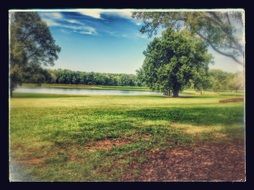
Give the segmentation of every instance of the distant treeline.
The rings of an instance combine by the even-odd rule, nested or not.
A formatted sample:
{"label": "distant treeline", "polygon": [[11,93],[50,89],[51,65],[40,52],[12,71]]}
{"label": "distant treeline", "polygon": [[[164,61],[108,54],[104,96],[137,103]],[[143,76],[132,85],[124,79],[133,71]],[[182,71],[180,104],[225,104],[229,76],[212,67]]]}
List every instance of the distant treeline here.
{"label": "distant treeline", "polygon": [[217,69],[210,69],[208,73],[208,84],[206,89],[209,89],[215,91],[222,91],[226,90],[238,92],[236,91],[240,90],[244,90],[245,82],[244,78],[244,74],[243,72],[239,72],[233,73],[227,72]]}
{"label": "distant treeline", "polygon": [[37,71],[34,72],[32,71],[31,70],[29,76],[25,77],[23,82],[28,83],[46,83],[67,84],[75,84],[96,85],[100,85],[121,86],[142,86],[141,82],[139,82],[136,75],[132,74],[99,73],[95,72],[87,72],[73,71],[64,69],[52,70],[42,69],[39,72]]}
{"label": "distant treeline", "polygon": [[[37,69],[27,71],[26,73],[29,73],[29,75],[25,76],[22,82],[29,83],[40,83],[63,84],[74,84],[97,85],[122,86],[146,86],[142,79],[142,75],[141,77],[138,71],[137,75],[133,74],[126,74],[108,73],[86,72],[74,71],[63,69],[54,70],[37,68]],[[236,91],[244,89],[244,80],[243,73],[240,72],[236,73],[231,73],[216,69],[217,70],[209,70],[208,75],[206,79],[206,84],[202,90],[222,91],[227,90],[232,90]],[[194,88],[191,82],[186,88]]]}

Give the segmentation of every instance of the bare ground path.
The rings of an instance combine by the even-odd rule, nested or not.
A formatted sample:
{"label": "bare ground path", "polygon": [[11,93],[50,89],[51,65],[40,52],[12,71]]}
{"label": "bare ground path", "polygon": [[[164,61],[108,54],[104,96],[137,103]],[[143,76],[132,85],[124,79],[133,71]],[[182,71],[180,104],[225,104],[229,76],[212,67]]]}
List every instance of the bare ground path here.
{"label": "bare ground path", "polygon": [[244,144],[241,142],[234,141],[236,142],[220,143],[212,142],[203,143],[199,143],[193,146],[186,147],[182,146],[168,149],[161,151],[157,150],[146,152],[147,161],[141,164],[133,163],[130,165],[130,169],[137,169],[141,171],[140,175],[135,176],[130,173],[127,173],[122,180],[125,181],[245,181],[245,165]]}

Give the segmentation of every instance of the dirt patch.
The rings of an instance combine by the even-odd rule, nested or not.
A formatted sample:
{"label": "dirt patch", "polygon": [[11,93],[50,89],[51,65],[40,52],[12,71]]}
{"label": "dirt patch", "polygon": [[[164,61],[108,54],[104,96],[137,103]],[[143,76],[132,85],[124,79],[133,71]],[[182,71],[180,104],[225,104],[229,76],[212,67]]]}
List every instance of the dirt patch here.
{"label": "dirt patch", "polygon": [[219,103],[224,103],[237,102],[242,102],[245,100],[242,98],[230,98],[232,99],[228,99],[220,100]]}
{"label": "dirt patch", "polygon": [[[148,161],[141,163],[130,163],[130,172],[126,172],[126,174],[122,180],[125,181],[245,181],[245,173],[244,144],[237,142],[224,144],[220,143],[200,143],[193,146],[184,147],[184,146],[167,149],[163,151],[159,150],[151,151],[144,153]],[[135,169],[141,172],[138,176],[132,174]]]}
{"label": "dirt patch", "polygon": [[39,165],[44,163],[44,159],[42,158],[30,158],[32,159],[17,160],[17,164],[28,165]]}
{"label": "dirt patch", "polygon": [[87,144],[86,143],[85,149],[88,149],[89,151],[106,150],[111,150],[112,148],[122,146],[131,142],[130,140],[126,139],[104,139],[106,140],[101,140]]}
{"label": "dirt patch", "polygon": [[149,134],[146,134],[142,135],[140,139],[147,141],[149,141],[152,137],[153,136]]}

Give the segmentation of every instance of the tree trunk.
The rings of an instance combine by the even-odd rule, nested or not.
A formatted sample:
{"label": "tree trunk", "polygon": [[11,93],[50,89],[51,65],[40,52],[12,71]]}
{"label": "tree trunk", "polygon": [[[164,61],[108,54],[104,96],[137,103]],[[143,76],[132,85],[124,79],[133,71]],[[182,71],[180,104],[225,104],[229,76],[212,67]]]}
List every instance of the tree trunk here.
{"label": "tree trunk", "polygon": [[173,92],[173,97],[179,97],[179,90],[178,89],[174,89]]}
{"label": "tree trunk", "polygon": [[171,96],[170,91],[171,90],[165,90],[163,94],[166,96]]}

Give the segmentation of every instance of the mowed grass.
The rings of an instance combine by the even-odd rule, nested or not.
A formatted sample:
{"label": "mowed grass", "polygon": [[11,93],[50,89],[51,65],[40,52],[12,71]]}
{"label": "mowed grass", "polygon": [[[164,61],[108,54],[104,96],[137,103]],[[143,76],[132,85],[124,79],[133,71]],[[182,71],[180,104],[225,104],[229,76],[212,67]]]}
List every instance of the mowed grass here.
{"label": "mowed grass", "polygon": [[11,164],[14,168],[13,180],[38,181],[120,181],[127,172],[137,177],[141,171],[128,169],[131,162],[146,162],[145,150],[160,150],[181,145],[188,146],[205,141],[228,141],[243,140],[244,132],[244,102],[219,103],[219,100],[235,97],[231,94],[227,95],[205,95],[201,96],[195,95],[189,95],[178,98],[169,98],[162,96],[88,96],[14,94],[14,98],[10,98],[10,140]]}

